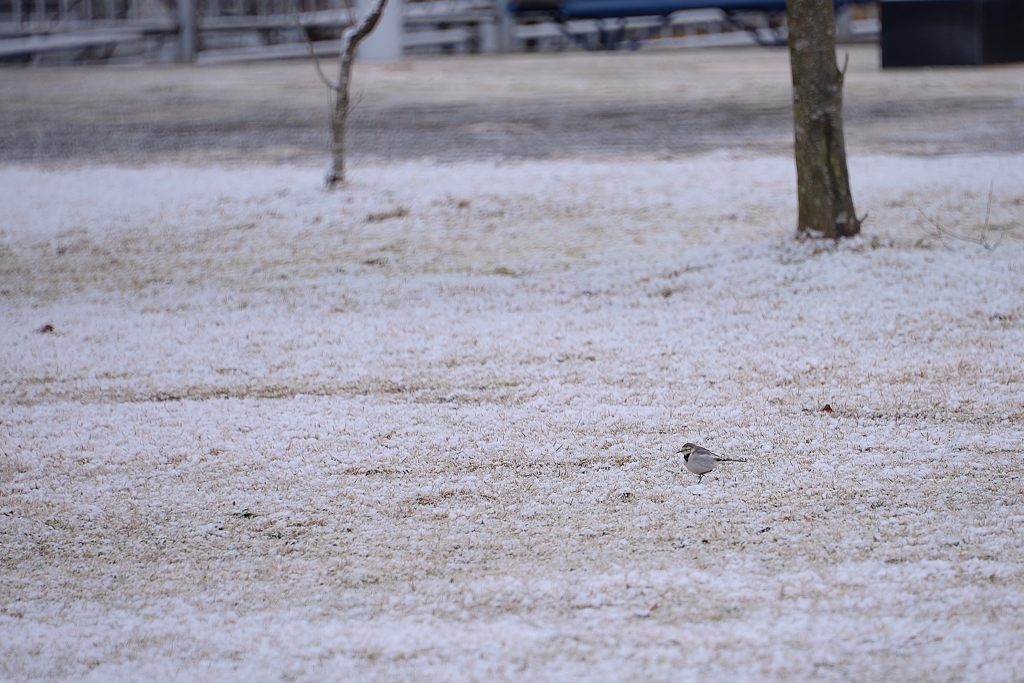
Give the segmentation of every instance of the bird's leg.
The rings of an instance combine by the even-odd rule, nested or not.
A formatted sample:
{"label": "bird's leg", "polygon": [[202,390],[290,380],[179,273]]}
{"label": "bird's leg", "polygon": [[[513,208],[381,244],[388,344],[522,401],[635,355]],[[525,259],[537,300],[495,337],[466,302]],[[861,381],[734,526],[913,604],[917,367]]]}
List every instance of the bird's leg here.
{"label": "bird's leg", "polygon": [[703,479],[704,474],[699,474],[698,483],[699,485],[702,481],[702,477]]}

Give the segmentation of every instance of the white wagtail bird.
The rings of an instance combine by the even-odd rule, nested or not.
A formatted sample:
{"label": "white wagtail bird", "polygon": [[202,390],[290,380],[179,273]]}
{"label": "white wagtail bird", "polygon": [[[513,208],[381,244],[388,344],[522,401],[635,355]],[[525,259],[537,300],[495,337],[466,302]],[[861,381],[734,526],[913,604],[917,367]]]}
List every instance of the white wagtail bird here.
{"label": "white wagtail bird", "polygon": [[685,465],[689,471],[699,476],[698,483],[701,483],[703,476],[711,472],[722,462],[748,462],[744,459],[732,458],[725,458],[718,455],[705,448],[692,443],[686,443],[676,454],[682,453]]}

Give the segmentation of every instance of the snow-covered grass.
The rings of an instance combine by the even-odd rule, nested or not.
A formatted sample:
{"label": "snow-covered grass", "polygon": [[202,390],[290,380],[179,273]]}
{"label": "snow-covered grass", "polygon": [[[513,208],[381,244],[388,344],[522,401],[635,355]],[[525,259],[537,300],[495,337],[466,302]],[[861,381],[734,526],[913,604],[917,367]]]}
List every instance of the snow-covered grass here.
{"label": "snow-covered grass", "polygon": [[[0,168],[0,402],[0,676],[12,680],[966,680],[1013,681],[1024,671],[1024,157],[854,158],[851,166],[859,209],[869,213],[865,236],[839,244],[793,241],[793,161],[720,155],[690,159],[355,166],[344,192],[323,192],[318,169],[280,168]],[[751,462],[722,467],[698,485],[673,453],[688,439]],[[978,239],[992,183],[988,249],[967,240],[939,239],[935,227]]]}

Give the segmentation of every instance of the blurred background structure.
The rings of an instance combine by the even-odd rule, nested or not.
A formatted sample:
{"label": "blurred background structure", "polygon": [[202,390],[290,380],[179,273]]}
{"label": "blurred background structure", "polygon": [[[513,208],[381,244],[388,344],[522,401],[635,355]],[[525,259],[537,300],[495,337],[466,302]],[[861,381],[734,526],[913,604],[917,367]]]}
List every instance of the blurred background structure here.
{"label": "blurred background structure", "polygon": [[[0,60],[8,62],[52,63],[150,61],[206,62],[305,57],[312,51],[322,56],[337,55],[337,40],[351,18],[347,0],[0,0]],[[716,45],[777,44],[785,41],[784,0],[672,1],[611,0],[598,7],[576,1],[576,7],[559,0],[389,0],[392,30],[382,27],[362,57],[393,58],[411,54],[440,54],[621,48],[638,48],[646,44],[711,46]],[[880,30],[876,3],[841,4],[838,13],[840,40],[876,41]]]}

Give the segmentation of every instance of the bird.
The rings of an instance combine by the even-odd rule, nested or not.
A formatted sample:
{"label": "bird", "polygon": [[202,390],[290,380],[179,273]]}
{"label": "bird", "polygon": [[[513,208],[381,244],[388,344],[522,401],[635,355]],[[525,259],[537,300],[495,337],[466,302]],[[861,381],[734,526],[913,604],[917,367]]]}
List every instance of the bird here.
{"label": "bird", "polygon": [[686,469],[699,476],[698,483],[701,483],[703,476],[711,472],[722,462],[748,462],[744,459],[734,458],[725,458],[716,454],[705,448],[692,443],[686,443],[676,454],[682,453]]}

